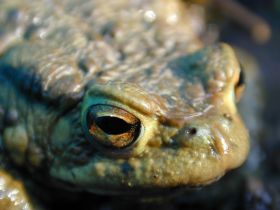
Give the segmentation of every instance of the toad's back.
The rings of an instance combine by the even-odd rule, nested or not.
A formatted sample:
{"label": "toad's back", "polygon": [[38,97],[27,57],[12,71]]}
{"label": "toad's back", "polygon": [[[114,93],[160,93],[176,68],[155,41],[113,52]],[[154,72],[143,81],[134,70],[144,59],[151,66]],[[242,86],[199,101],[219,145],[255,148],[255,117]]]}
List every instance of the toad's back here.
{"label": "toad's back", "polygon": [[228,45],[222,44],[201,49],[202,45],[196,38],[182,2],[157,0],[149,1],[129,1],[125,0],[113,1],[29,1],[1,1],[0,20],[3,27],[0,37],[0,59],[1,85],[0,101],[4,112],[2,134],[5,151],[15,163],[37,173],[33,176],[47,179],[55,184],[64,185],[70,188],[98,193],[113,194],[117,192],[131,192],[138,193],[148,189],[152,192],[182,186],[194,186],[208,184],[221,176],[228,170],[239,166],[246,157],[248,149],[248,136],[235,106],[236,96],[239,92],[239,64],[232,50]]}
{"label": "toad's back", "polygon": [[[63,94],[67,93],[79,92],[89,80],[95,79],[99,82],[105,82],[115,80],[120,80],[143,84],[152,91],[164,88],[168,93],[173,88],[165,88],[166,80],[159,80],[160,70],[166,61],[183,54],[191,52],[199,48],[200,44],[192,32],[192,28],[187,24],[188,18],[182,15],[182,5],[175,1],[170,1],[163,4],[162,1],[116,1],[106,2],[98,1],[68,1],[56,2],[8,1],[1,3],[2,24],[4,27],[0,48],[1,52],[14,42],[20,42],[20,47],[13,53],[12,57],[18,57],[22,60],[28,60],[29,65],[37,66],[33,70],[40,73],[40,77],[44,78],[43,88],[53,98],[61,96],[58,92]],[[70,83],[54,84],[50,81],[54,77],[61,79],[66,78],[65,74],[70,75],[75,75],[75,79]],[[46,64],[51,62],[53,66],[46,70]],[[53,86],[60,86],[55,92],[51,90]],[[172,83],[172,79],[165,76]],[[155,84],[164,83],[155,87]]]}

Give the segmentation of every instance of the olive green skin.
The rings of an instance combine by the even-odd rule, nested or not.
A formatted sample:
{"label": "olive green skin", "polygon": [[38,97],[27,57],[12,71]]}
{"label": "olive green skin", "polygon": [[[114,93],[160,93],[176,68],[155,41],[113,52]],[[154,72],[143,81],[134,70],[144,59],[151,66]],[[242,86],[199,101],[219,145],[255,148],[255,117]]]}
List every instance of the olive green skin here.
{"label": "olive green skin", "polygon": [[[129,1],[124,0],[114,1],[91,0],[46,2],[22,1],[0,1],[0,20],[4,33],[0,35],[0,104],[3,110],[2,121],[2,135],[5,159],[2,164],[5,171],[7,159],[31,172],[34,177],[42,177],[53,185],[66,187],[70,190],[78,190],[109,195],[123,193],[137,194],[144,191],[157,192],[166,189],[188,186],[203,186],[217,180],[228,171],[241,165],[246,159],[249,147],[248,134],[235,105],[239,96],[238,85],[240,74],[240,66],[232,48],[224,43],[206,47],[198,39],[190,22],[192,17],[185,13],[186,6],[180,1],[169,0]],[[119,148],[104,146],[91,135],[87,122],[87,115],[92,106],[116,107],[125,111],[140,122],[140,130],[136,137],[129,145]],[[104,134],[104,138],[115,138]]]}

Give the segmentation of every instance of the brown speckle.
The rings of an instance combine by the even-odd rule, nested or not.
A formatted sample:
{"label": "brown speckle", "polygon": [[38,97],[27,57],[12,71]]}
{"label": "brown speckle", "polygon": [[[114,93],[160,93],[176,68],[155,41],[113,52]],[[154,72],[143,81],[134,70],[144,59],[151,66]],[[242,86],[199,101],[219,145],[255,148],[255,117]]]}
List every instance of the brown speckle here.
{"label": "brown speckle", "polygon": [[159,175],[157,174],[153,174],[153,178],[156,179],[160,178],[159,177]]}
{"label": "brown speckle", "polygon": [[230,121],[233,121],[233,119],[231,115],[227,113],[225,113],[224,112],[223,117]]}

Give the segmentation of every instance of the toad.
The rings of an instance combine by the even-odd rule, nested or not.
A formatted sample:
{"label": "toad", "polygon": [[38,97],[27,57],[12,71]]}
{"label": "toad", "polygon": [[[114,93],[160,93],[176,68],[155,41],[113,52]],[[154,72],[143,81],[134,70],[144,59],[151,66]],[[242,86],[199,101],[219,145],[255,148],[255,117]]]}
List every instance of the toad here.
{"label": "toad", "polygon": [[[232,48],[226,44],[218,44],[206,46],[197,38],[190,14],[186,13],[184,3],[178,0],[155,0],[133,1],[121,0],[115,1],[87,0],[49,1],[14,0],[1,2],[0,15],[1,30],[0,37],[0,66],[1,146],[1,182],[4,194],[0,201],[0,208],[7,208],[9,202],[10,209],[32,209],[28,196],[13,183],[22,172],[35,179],[48,185],[73,191],[86,191],[91,193],[110,195],[120,194],[147,195],[184,187],[204,186],[216,181],[228,171],[238,167],[246,160],[249,147],[248,133],[239,114],[236,103],[240,97],[243,87],[243,78],[239,62]],[[11,198],[9,192],[13,190],[17,191],[20,201]]]}

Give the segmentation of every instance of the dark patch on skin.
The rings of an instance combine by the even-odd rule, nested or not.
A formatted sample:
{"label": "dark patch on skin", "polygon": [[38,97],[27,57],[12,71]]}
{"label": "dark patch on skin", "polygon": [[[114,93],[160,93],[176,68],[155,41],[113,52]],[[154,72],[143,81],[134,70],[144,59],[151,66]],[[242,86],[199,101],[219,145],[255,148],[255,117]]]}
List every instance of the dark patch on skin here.
{"label": "dark patch on skin", "polygon": [[153,178],[156,179],[160,178],[159,177],[159,175],[157,174],[153,174]]}
{"label": "dark patch on skin", "polygon": [[75,179],[76,177],[75,173],[71,170],[70,171],[70,172],[73,178]]}
{"label": "dark patch on skin", "polygon": [[[77,92],[71,93],[65,96],[61,97],[54,101],[57,102],[58,102],[59,105],[64,106],[69,108],[67,109],[71,109],[83,98],[84,94],[84,90],[79,91],[81,92]],[[54,103],[53,105],[55,106],[56,104]],[[51,104],[51,100],[49,103]]]}
{"label": "dark patch on skin", "polygon": [[8,11],[6,17],[6,21],[10,23],[8,24],[17,23],[20,19],[20,11],[17,9],[10,9],[10,11]]}
{"label": "dark patch on skin", "polygon": [[[98,78],[102,77],[105,72],[104,71],[100,71],[96,73],[96,78]],[[86,85],[89,87],[90,87],[90,85]]]}
{"label": "dark patch on skin", "polygon": [[14,109],[12,109],[8,110],[6,113],[5,111],[4,120],[4,125],[7,126],[12,126],[16,125],[19,119],[19,115],[18,111]]}
{"label": "dark patch on skin", "polygon": [[194,63],[190,65],[190,68],[193,69],[197,69],[201,66],[200,65],[199,63]]}
{"label": "dark patch on skin", "polygon": [[76,161],[77,164],[82,165],[88,162],[89,161],[89,157],[85,154],[83,154],[77,158]]}
{"label": "dark patch on skin", "polygon": [[0,118],[4,116],[5,111],[4,111],[3,107],[0,106]]}
{"label": "dark patch on skin", "polygon": [[4,111],[3,107],[0,106],[0,132],[2,132],[4,128],[4,123],[5,109]]}
{"label": "dark patch on skin", "polygon": [[13,82],[15,84],[14,85],[18,86],[18,89],[24,93],[24,92],[29,93],[24,95],[30,97],[35,96],[39,101],[42,97],[42,92],[43,94],[41,80],[38,75],[36,75],[27,70],[21,70],[25,68],[26,67],[22,66],[22,69],[12,68],[14,67],[1,63],[0,64],[1,68],[0,71],[2,75],[5,75],[6,79]]}
{"label": "dark patch on skin", "polygon": [[[69,77],[64,77],[57,82],[53,77],[52,86],[49,90],[45,90],[42,84],[44,83],[42,75],[36,73],[36,69],[41,67],[33,63],[25,63],[24,58],[26,57],[21,58],[17,53],[17,51],[24,53],[33,53],[37,50],[39,51],[41,46],[31,45],[24,45],[10,48],[3,56],[0,61],[0,73],[4,78],[12,83],[23,96],[32,101],[40,101],[44,100],[48,105],[57,107],[58,106],[66,108],[71,107],[81,100],[84,94],[84,90],[70,92],[66,94],[56,95],[53,87],[55,87],[59,84],[67,83],[68,82],[70,86],[74,80],[70,82],[68,81]],[[15,62],[10,62],[11,58],[14,58],[11,60]]]}
{"label": "dark patch on skin", "polygon": [[30,24],[27,28],[23,36],[24,38],[25,39],[27,40],[33,37],[31,36],[34,35],[40,28],[40,27],[33,24]]}
{"label": "dark patch on skin", "polygon": [[80,70],[84,73],[88,73],[89,71],[88,66],[86,64],[86,60],[82,59],[79,61],[78,62],[78,66]]}
{"label": "dark patch on skin", "polygon": [[0,152],[4,152],[3,138],[0,136]]}
{"label": "dark patch on skin", "polygon": [[111,21],[107,23],[102,27],[102,28],[100,32],[101,35],[104,36],[114,37],[115,35],[115,25],[116,23],[112,21]]}
{"label": "dark patch on skin", "polygon": [[89,162],[90,158],[91,157],[92,157],[95,152],[95,151],[91,146],[89,142],[85,141],[74,140],[75,143],[76,141],[76,144],[71,146],[65,150],[65,148],[64,147],[65,152],[62,147],[62,150],[60,147],[59,152],[60,153],[64,152],[63,158],[63,161],[66,162],[71,165],[71,164],[78,165],[83,165]]}
{"label": "dark patch on skin", "polygon": [[82,153],[82,148],[80,147],[72,147],[70,150],[70,152],[74,154],[74,155],[78,155]]}
{"label": "dark patch on skin", "polygon": [[128,175],[133,169],[129,163],[126,162],[121,165],[121,169],[123,174]]}
{"label": "dark patch on skin", "polygon": [[119,61],[124,61],[126,58],[126,56],[122,49],[120,49],[118,50],[119,54]]}

